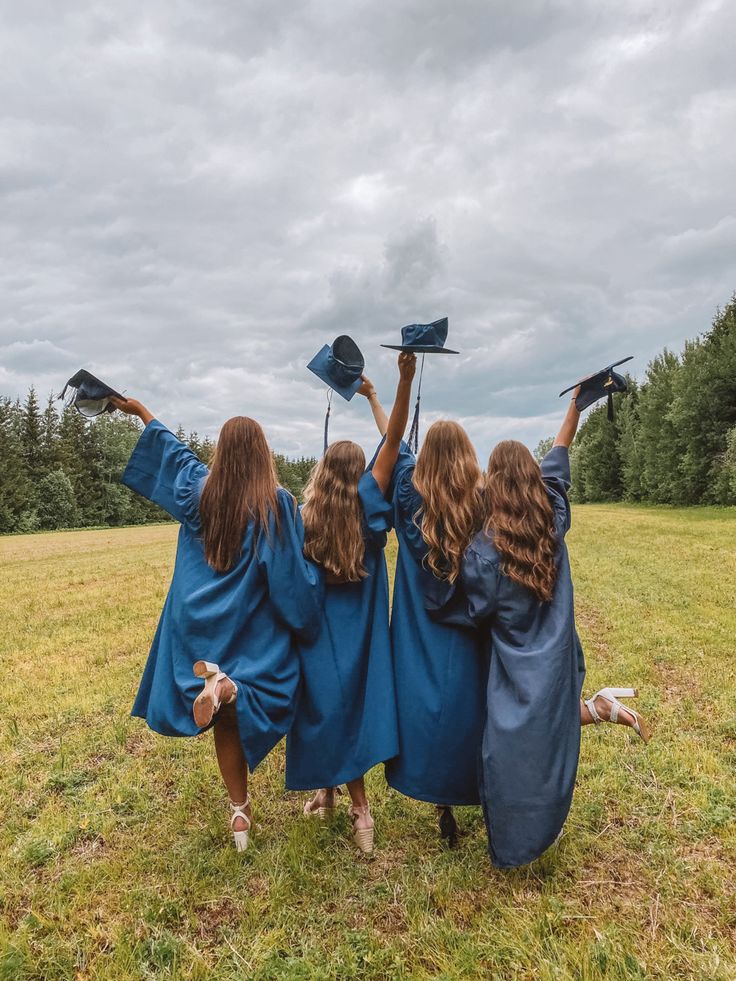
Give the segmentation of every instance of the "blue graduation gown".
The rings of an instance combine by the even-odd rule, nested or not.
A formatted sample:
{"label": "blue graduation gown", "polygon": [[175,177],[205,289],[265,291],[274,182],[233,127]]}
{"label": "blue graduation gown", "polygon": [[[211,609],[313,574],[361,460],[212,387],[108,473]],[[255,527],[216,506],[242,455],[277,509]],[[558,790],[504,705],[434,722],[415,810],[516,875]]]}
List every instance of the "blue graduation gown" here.
{"label": "blue graduation gown", "polygon": [[491,653],[487,699],[487,720],[483,736],[480,787],[493,864],[500,868],[518,867],[535,860],[555,841],[565,822],[572,801],[580,747],[580,720],[579,703],[585,671],[584,657],[575,626],[573,587],[565,537],[572,521],[567,494],[570,484],[569,453],[560,445],[549,452],[541,463],[542,476],[554,511],[558,541],[556,561],[558,571],[553,600],[543,604],[527,589],[515,583],[502,571],[502,561],[490,537],[480,532],[465,555],[459,590],[430,587],[427,591],[428,608],[445,622],[481,624]]}
{"label": "blue graduation gown", "polygon": [[427,549],[414,517],[424,504],[413,483],[415,458],[403,443],[393,480],[394,520],[399,545],[392,607],[391,630],[399,721],[400,755],[385,765],[387,783],[408,797],[437,804],[458,805],[479,804],[478,760],[484,724],[487,669],[487,649],[476,629],[434,622],[425,608],[423,583],[434,578],[421,565]]}
{"label": "blue graduation gown", "polygon": [[286,787],[295,790],[307,790],[350,782],[398,753],[398,728],[389,625],[388,579],[384,551],[393,511],[368,469],[359,482],[358,493],[363,513],[366,578],[357,583],[325,584],[325,598],[319,635],[312,643],[300,643],[302,684],[295,720],[287,738],[286,763]]}
{"label": "blue graduation gown", "polygon": [[303,558],[303,526],[291,495],[280,487],[277,493],[281,528],[278,533],[271,514],[268,536],[262,529],[255,543],[252,522],[246,531],[241,557],[228,573],[217,573],[206,562],[200,536],[199,497],[209,471],[193,453],[156,419],[147,426],[135,448],[122,478],[126,485],[163,508],[181,524],[173,577],[132,712],[145,720],[152,729],[167,736],[194,736],[200,732],[192,716],[193,701],[202,689],[202,681],[193,675],[193,663],[200,659],[216,662],[238,687],[236,706],[239,734],[248,766],[253,770],[286,733],[293,719],[300,674],[295,638],[312,638],[318,628],[322,599],[322,575]]}

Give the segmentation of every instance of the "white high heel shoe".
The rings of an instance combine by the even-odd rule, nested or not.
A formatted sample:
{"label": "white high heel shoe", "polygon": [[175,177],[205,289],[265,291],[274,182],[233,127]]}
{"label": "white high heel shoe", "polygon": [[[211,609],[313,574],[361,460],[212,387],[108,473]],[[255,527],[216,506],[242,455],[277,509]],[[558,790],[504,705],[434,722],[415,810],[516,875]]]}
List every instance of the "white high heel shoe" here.
{"label": "white high heel shoe", "polygon": [[[249,837],[252,824],[251,818],[247,814],[244,809],[250,805],[250,795],[247,794],[245,802],[240,805],[230,801],[229,806],[231,812],[230,823],[236,849],[239,853],[247,850],[249,843]],[[243,819],[246,823],[247,827],[243,830],[239,831],[234,830],[235,821],[239,818]]]}
{"label": "white high heel shoe", "polygon": [[[370,808],[367,804],[361,807],[357,807],[351,804],[349,810],[349,816],[353,824],[353,838],[356,845],[363,854],[372,854],[374,849],[374,823],[370,812]],[[370,826],[366,828],[360,828],[356,827],[356,822],[361,817],[367,817],[370,821]]]}
{"label": "white high heel shoe", "polygon": [[[208,726],[223,704],[231,704],[237,696],[237,688],[225,673],[221,672],[217,664],[202,660],[194,662],[193,670],[196,677],[205,679],[204,687],[195,700],[193,706],[193,714],[196,725],[201,728]],[[226,679],[232,686],[233,690],[229,696],[221,701],[217,694],[217,688],[220,681]]]}
{"label": "white high heel shoe", "polygon": [[616,723],[622,710],[630,715],[634,720],[631,728],[648,744],[650,737],[648,726],[642,716],[634,710],[624,705],[617,700],[621,698],[630,698],[637,697],[638,693],[637,689],[629,688],[604,688],[595,693],[591,698],[584,702],[596,725],[604,721],[599,715],[595,707],[595,700],[600,697],[606,699],[611,705],[610,722]]}

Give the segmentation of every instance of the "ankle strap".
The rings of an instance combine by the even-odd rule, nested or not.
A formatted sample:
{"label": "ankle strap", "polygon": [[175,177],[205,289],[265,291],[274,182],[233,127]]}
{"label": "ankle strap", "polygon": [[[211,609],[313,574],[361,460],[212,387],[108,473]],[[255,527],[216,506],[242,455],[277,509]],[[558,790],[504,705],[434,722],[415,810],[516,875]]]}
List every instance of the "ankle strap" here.
{"label": "ankle strap", "polygon": [[250,804],[250,795],[248,794],[244,803],[240,804],[233,803],[232,801],[229,802],[229,806],[231,813],[230,822],[231,828],[232,828],[236,819],[241,818],[246,822],[247,826],[246,830],[250,830],[252,822],[250,818],[244,809]]}
{"label": "ankle strap", "polygon": [[585,705],[588,709],[594,722],[596,725],[600,724],[602,720],[595,707],[595,701],[600,693],[597,693],[589,699],[585,701]]}
{"label": "ankle strap", "polygon": [[239,804],[229,800],[229,806],[232,811],[239,810],[248,806],[251,804],[250,794],[248,793],[244,802]]}

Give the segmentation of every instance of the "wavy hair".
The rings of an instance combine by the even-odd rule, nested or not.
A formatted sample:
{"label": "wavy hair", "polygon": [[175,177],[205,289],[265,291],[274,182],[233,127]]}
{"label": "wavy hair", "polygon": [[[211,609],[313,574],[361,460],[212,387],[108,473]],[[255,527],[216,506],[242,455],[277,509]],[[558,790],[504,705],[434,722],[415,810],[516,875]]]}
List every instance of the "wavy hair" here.
{"label": "wavy hair", "polygon": [[199,505],[205,559],[214,570],[221,573],[229,572],[239,560],[247,527],[252,520],[255,524],[255,536],[262,527],[268,534],[270,513],[275,516],[277,531],[279,527],[277,496],[278,484],[272,455],[261,426],[250,417],[238,416],[230,419],[223,425],[210,466],[210,471],[203,488]]}
{"label": "wavy hair", "polygon": [[358,582],[368,574],[364,566],[365,545],[362,522],[362,511],[358,495],[358,483],[366,467],[364,451],[356,443],[343,439],[330,445],[322,458],[313,469],[304,492],[305,503],[301,511],[305,530],[304,554],[338,580],[346,582]]}
{"label": "wavy hair", "polygon": [[425,562],[430,571],[439,578],[454,582],[459,576],[463,554],[480,526],[482,476],[475,451],[464,428],[454,421],[437,421],[428,429],[414,472],[413,483],[423,500],[423,504],[413,519],[420,529],[428,550]]}
{"label": "wavy hair", "polygon": [[525,445],[513,440],[499,442],[491,453],[485,478],[484,493],[485,510],[484,530],[493,537],[494,544],[502,559],[504,572],[513,581],[529,589],[541,603],[552,600],[557,577],[557,567],[555,561],[557,541],[553,509],[544,486],[539,465]]}

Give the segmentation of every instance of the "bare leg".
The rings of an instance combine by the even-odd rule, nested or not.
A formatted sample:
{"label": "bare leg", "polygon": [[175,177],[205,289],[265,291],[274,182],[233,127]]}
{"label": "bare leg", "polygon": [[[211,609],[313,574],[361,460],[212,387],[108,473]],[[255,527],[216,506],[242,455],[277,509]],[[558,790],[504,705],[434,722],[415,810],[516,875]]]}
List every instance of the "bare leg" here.
{"label": "bare leg", "polygon": [[[241,804],[247,800],[248,790],[248,769],[240,740],[234,704],[223,706],[217,717],[214,729],[214,739],[218,765],[232,803]],[[233,831],[248,831],[247,823],[239,816],[233,823]],[[251,814],[250,804],[244,809],[250,818]]]}
{"label": "bare leg", "polygon": [[374,822],[365,792],[364,776],[348,782],[347,786],[351,799],[349,814],[352,824],[353,838],[360,851],[366,854],[372,854],[374,846]]}
{"label": "bare leg", "polygon": [[352,804],[353,824],[354,829],[365,829],[373,827],[373,820],[371,816],[365,791],[364,777],[361,777],[348,783],[347,788],[350,795]]}

